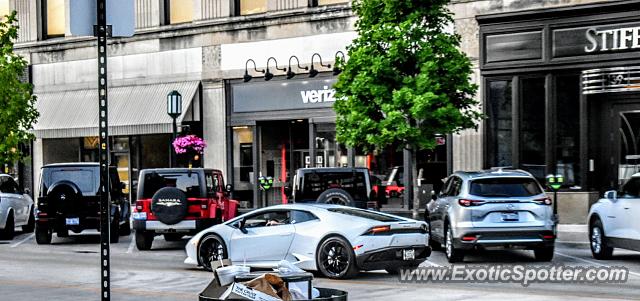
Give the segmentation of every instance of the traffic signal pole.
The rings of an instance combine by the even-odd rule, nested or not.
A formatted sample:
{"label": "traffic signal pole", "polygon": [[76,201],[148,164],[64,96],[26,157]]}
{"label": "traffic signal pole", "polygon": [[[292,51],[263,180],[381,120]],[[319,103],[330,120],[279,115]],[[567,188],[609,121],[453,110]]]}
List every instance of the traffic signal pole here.
{"label": "traffic signal pole", "polygon": [[110,301],[110,209],[111,205],[109,183],[109,155],[108,114],[107,73],[107,39],[109,35],[110,29],[107,24],[106,9],[106,0],[97,0],[97,25],[94,26],[94,34],[97,38],[98,60],[98,85],[99,91],[98,95],[99,101],[99,146],[100,182],[100,246],[101,250],[100,254],[101,278],[101,300],[106,301]]}

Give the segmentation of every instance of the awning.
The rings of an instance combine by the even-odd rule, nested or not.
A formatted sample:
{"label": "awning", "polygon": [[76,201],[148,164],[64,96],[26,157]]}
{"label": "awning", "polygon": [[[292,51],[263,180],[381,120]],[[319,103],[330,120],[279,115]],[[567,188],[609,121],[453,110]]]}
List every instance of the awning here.
{"label": "awning", "polygon": [[[182,82],[132,86],[113,87],[109,89],[108,99],[109,103],[109,135],[117,136],[168,133],[172,132],[172,120],[167,114],[167,94],[174,90],[178,91],[182,96],[182,115],[176,120],[180,124],[191,110],[192,102],[197,93],[200,81],[190,81]],[[97,88],[88,90],[78,90],[37,94],[37,109],[41,115],[34,127],[34,132],[37,138],[62,138],[98,136],[98,93]]]}

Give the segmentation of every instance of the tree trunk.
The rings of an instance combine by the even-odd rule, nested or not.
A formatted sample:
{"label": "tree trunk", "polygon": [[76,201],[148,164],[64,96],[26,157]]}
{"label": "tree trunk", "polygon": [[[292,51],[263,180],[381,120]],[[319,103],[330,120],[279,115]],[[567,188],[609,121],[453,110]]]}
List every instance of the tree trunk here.
{"label": "tree trunk", "polygon": [[412,201],[413,183],[411,176],[412,176],[412,165],[413,161],[412,159],[413,155],[412,152],[413,150],[410,144],[406,144],[403,153],[403,180],[404,186],[403,199],[403,203],[402,207],[407,209],[411,208]]}
{"label": "tree trunk", "polygon": [[404,163],[403,169],[404,171],[404,176],[403,181],[405,185],[404,190],[403,197],[403,201],[407,208],[411,208],[412,212],[412,216],[414,219],[418,219],[419,213],[419,207],[420,203],[418,194],[419,188],[417,184],[417,157],[416,152],[410,144],[406,144],[404,150],[404,157],[403,155]]}
{"label": "tree trunk", "polygon": [[417,152],[414,150],[412,150],[411,163],[412,168],[411,171],[411,175],[413,189],[412,190],[413,204],[412,215],[413,219],[419,220],[419,206],[420,208],[419,190],[420,188],[418,184],[417,159]]}

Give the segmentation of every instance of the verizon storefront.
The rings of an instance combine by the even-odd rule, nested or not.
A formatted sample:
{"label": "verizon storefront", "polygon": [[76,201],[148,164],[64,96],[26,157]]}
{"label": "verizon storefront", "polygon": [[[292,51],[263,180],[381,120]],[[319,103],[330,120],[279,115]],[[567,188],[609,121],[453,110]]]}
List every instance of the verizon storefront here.
{"label": "verizon storefront", "polygon": [[[247,83],[240,81],[228,81],[227,85],[228,165],[228,178],[233,181],[235,192],[234,197],[241,201],[241,207],[253,208],[282,203],[286,198],[281,187],[290,179],[296,169],[306,167],[326,167],[345,166],[354,164],[363,166],[364,156],[356,156],[335,141],[335,113],[332,108],[335,101],[333,87],[337,79],[327,74],[321,74],[316,77],[295,79],[275,78],[267,82],[258,77]],[[265,191],[258,188],[257,180],[260,176],[273,178],[274,182],[273,187]]]}

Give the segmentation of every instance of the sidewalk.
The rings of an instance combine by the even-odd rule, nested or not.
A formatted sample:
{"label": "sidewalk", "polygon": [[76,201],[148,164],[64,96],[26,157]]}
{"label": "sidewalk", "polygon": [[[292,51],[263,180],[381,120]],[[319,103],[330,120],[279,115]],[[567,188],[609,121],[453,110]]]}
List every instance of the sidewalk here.
{"label": "sidewalk", "polygon": [[587,244],[589,243],[588,232],[588,226],[585,224],[559,224],[558,229],[557,242],[566,243],[582,243]]}

